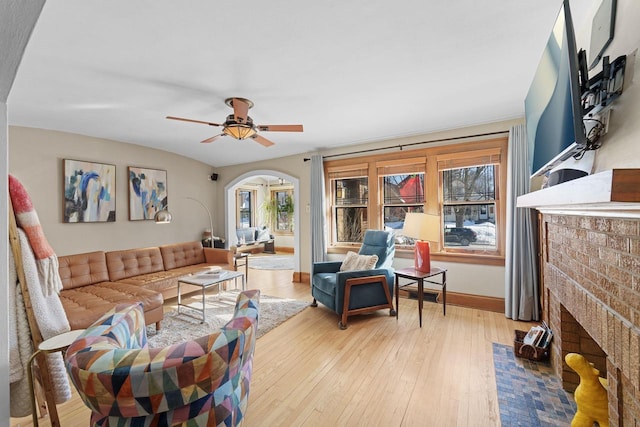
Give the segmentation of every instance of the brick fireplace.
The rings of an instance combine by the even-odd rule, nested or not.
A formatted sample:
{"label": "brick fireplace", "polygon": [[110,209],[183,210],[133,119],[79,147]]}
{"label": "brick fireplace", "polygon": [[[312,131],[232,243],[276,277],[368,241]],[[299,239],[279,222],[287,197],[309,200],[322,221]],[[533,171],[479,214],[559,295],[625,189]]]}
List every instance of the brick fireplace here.
{"label": "brick fireplace", "polygon": [[555,332],[551,353],[552,365],[563,381],[564,388],[572,392],[580,380],[564,362],[564,356],[571,351],[583,354],[609,380],[609,404],[610,426],[640,426],[640,219],[614,218],[595,216],[544,214],[542,218],[544,295],[543,317]]}
{"label": "brick fireplace", "polygon": [[608,380],[609,420],[611,426],[640,426],[640,202],[640,170],[612,170],[522,196],[518,200],[518,207],[536,207],[540,213],[540,225],[542,284],[542,316],[554,332],[551,351],[551,363],[567,391],[574,391],[580,379],[564,362],[564,356],[571,352],[582,353]]}

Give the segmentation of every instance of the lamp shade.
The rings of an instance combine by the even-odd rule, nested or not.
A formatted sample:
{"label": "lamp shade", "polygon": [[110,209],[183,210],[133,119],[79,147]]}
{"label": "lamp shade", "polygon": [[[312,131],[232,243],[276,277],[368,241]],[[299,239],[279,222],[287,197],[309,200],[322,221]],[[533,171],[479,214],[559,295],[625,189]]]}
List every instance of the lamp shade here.
{"label": "lamp shade", "polygon": [[256,134],[256,130],[253,126],[245,124],[229,124],[223,128],[223,132],[228,135],[236,139],[240,140],[248,138]]}
{"label": "lamp shade", "polygon": [[172,219],[172,216],[169,211],[165,208],[165,209],[158,211],[154,216],[154,220],[156,224],[163,224],[170,223]]}
{"label": "lamp shade", "polygon": [[407,213],[405,217],[404,226],[402,231],[402,235],[419,240],[436,242],[439,241],[440,233],[440,220],[438,216],[424,213]]}
{"label": "lamp shade", "polygon": [[417,271],[428,273],[430,270],[430,252],[429,241],[439,241],[440,231],[440,220],[438,216],[421,213],[406,213],[402,234],[408,237],[416,239],[415,245],[414,266]]}

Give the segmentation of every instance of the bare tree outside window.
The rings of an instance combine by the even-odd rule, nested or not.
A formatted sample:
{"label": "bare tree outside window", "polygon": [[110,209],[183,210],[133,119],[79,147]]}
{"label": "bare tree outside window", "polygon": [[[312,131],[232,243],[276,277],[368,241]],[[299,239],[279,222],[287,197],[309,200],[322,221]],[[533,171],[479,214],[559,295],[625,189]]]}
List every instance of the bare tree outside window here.
{"label": "bare tree outside window", "polygon": [[442,171],[443,177],[443,208],[445,247],[466,246],[474,246],[492,249],[496,249],[496,193],[495,189],[496,169],[494,165],[484,165],[464,168],[452,169]]}
{"label": "bare tree outside window", "polygon": [[364,232],[367,228],[368,181],[366,177],[338,179],[333,181],[334,206],[336,222],[336,241],[343,243],[360,243],[363,239]]}

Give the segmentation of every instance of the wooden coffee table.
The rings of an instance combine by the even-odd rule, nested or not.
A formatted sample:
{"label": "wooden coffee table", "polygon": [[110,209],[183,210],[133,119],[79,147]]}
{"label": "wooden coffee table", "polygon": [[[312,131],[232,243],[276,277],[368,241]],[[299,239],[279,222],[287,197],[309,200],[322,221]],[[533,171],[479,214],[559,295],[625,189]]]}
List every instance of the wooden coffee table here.
{"label": "wooden coffee table", "polygon": [[[246,286],[245,277],[242,272],[223,270],[218,270],[216,271],[206,272],[192,275],[184,276],[178,279],[177,297],[178,301],[177,308],[179,314],[180,312],[180,307],[186,307],[193,310],[200,311],[202,315],[202,322],[205,323],[205,294],[207,289],[213,286],[217,286],[218,292],[220,294],[220,285],[225,282],[233,279],[237,290],[237,279],[242,278],[242,290],[244,291]],[[201,289],[202,300],[201,309],[184,304],[181,303],[181,284],[187,284],[200,287]]]}

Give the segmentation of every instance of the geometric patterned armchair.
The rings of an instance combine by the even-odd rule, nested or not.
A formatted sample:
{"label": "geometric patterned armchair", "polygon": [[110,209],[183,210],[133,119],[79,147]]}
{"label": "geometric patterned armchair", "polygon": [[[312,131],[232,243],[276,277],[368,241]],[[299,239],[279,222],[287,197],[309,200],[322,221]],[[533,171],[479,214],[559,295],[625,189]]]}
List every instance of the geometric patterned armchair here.
{"label": "geometric patterned armchair", "polygon": [[246,414],[258,322],[260,290],[250,290],[238,294],[234,316],[225,326],[209,335],[191,341],[179,343],[163,348],[148,348],[142,304],[121,304],[103,316],[78,337],[67,350],[65,361],[71,379],[84,403],[92,410],[91,426],[171,426],[183,424],[190,426],[237,426]]}
{"label": "geometric patterned armchair", "polygon": [[376,255],[378,259],[373,269],[341,271],[342,262],[338,261],[312,263],[311,290],[314,299],[311,305],[315,307],[319,302],[340,315],[339,328],[347,329],[348,316],[361,314],[388,308],[391,316],[396,314],[392,301],[394,288],[394,270],[392,266],[395,253],[395,241],[394,234],[390,232],[377,230],[366,230],[358,255]]}

